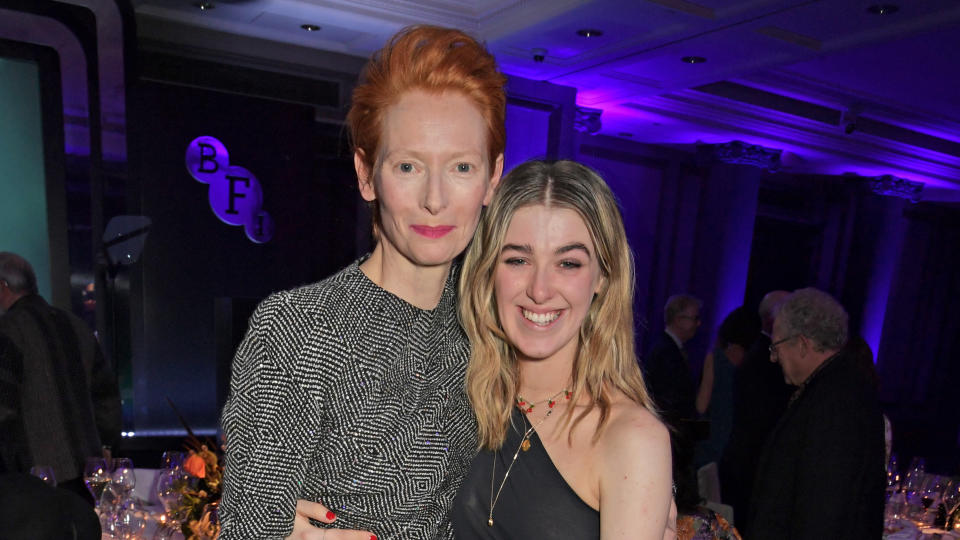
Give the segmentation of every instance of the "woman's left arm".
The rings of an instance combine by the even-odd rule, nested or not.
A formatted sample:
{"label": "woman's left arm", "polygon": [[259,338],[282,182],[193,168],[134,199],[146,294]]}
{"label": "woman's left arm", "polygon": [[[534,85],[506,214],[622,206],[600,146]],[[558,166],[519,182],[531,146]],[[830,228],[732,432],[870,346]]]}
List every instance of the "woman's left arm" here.
{"label": "woman's left arm", "polygon": [[625,418],[613,420],[602,437],[601,460],[599,465],[601,540],[621,539],[660,540],[664,537],[672,502],[672,471],[669,433],[662,423],[644,409]]}

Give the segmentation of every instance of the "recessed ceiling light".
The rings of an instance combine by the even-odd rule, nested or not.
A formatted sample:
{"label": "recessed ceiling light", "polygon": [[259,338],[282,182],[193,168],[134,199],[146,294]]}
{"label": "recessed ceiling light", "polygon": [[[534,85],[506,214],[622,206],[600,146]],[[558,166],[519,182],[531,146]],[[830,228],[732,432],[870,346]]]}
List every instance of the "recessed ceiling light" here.
{"label": "recessed ceiling light", "polygon": [[320,26],[312,24],[302,24],[300,27],[304,30],[310,32],[318,31],[322,28]]}
{"label": "recessed ceiling light", "polygon": [[708,60],[704,57],[698,56],[686,56],[681,58],[682,62],[690,64],[697,64],[706,62]]}
{"label": "recessed ceiling light", "polygon": [[206,0],[201,0],[193,3],[193,6],[203,11],[214,9],[215,5],[211,2]]}
{"label": "recessed ceiling light", "polygon": [[899,11],[899,6],[895,4],[875,4],[877,5],[872,5],[867,8],[867,11],[872,14],[883,15],[888,15],[893,14]]}
{"label": "recessed ceiling light", "polygon": [[576,32],[578,36],[589,38],[592,37],[598,37],[603,35],[603,31],[596,29],[581,29]]}

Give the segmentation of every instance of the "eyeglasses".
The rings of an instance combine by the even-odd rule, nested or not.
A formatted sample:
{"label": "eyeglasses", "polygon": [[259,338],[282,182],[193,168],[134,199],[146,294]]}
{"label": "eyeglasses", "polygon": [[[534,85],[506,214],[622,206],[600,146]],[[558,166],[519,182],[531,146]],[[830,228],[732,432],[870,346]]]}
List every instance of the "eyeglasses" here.
{"label": "eyeglasses", "polygon": [[770,355],[777,353],[777,347],[782,344],[799,336],[795,334],[772,343],[768,348]]}
{"label": "eyeglasses", "polygon": [[700,321],[701,319],[700,315],[696,315],[692,316],[690,315],[682,314],[677,316],[677,318],[682,318],[691,320],[696,321]]}

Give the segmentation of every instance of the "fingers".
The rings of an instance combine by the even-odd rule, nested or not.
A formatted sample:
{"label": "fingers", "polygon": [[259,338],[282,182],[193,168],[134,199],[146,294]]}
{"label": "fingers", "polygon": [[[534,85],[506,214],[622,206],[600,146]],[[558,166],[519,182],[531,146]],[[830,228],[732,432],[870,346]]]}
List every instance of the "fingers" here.
{"label": "fingers", "polygon": [[294,527],[292,533],[284,540],[325,540],[323,536],[326,530],[317,528],[310,523],[309,519],[300,513],[300,506],[298,502],[297,513],[294,520]]}
{"label": "fingers", "polygon": [[327,531],[327,536],[317,540],[377,540],[377,537],[368,531],[347,530],[331,529]]}
{"label": "fingers", "polygon": [[287,537],[287,540],[377,540],[377,536],[367,531],[328,529],[321,529],[307,524],[308,528],[304,528],[295,524],[294,531],[291,535]]}
{"label": "fingers", "polygon": [[335,514],[322,504],[304,500],[298,500],[296,508],[297,517],[311,518],[324,523],[332,523],[336,518]]}
{"label": "fingers", "polygon": [[377,536],[367,531],[331,529],[321,529],[312,525],[309,520],[313,519],[324,523],[333,523],[336,519],[336,515],[321,503],[298,499],[293,532],[286,540],[377,540]]}

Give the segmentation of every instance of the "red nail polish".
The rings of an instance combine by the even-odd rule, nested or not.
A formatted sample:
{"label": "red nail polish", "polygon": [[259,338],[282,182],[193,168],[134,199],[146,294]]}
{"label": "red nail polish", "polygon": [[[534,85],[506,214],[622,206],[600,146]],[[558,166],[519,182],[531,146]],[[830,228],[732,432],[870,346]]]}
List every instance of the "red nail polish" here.
{"label": "red nail polish", "polygon": [[326,514],[326,518],[331,521],[335,519],[336,517],[336,516],[333,511],[328,511]]}
{"label": "red nail polish", "polygon": [[375,535],[371,535],[370,538],[370,540],[377,540],[377,536]]}

